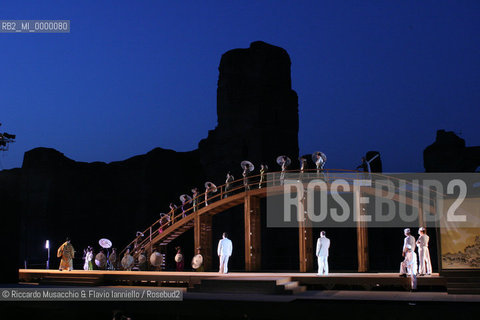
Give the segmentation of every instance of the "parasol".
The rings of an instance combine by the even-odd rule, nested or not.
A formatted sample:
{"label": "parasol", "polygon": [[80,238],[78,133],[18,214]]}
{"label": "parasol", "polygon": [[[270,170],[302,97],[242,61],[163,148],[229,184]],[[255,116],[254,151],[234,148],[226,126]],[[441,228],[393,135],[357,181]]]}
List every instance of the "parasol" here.
{"label": "parasol", "polygon": [[254,166],[250,161],[246,160],[245,160],[241,162],[241,166],[244,171],[248,164],[248,166],[250,172],[254,170],[255,167]]}
{"label": "parasol", "polygon": [[102,248],[106,248],[107,249],[111,247],[112,246],[112,242],[109,240],[105,238],[103,238],[99,240],[99,244]]}

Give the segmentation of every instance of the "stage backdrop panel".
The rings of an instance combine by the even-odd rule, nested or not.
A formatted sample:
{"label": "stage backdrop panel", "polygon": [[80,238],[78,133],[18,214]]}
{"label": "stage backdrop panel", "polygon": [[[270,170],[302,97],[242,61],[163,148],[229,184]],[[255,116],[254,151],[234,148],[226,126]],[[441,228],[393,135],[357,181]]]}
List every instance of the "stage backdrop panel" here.
{"label": "stage backdrop panel", "polygon": [[445,199],[444,203],[443,214],[440,221],[441,261],[441,269],[446,270],[455,270],[459,269],[476,270],[480,270],[480,197],[470,197],[465,199],[455,211],[455,216],[466,215],[466,222],[456,222],[447,216],[447,210],[453,205],[456,199]]}

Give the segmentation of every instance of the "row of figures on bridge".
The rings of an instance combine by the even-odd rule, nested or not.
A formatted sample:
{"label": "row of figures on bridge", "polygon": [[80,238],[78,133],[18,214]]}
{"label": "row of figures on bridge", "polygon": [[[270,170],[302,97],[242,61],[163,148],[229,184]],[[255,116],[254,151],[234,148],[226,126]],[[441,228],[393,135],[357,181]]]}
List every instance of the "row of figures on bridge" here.
{"label": "row of figures on bridge", "polygon": [[[241,162],[242,173],[245,190],[250,190],[251,186],[249,179],[249,177],[255,168],[253,164],[249,160],[245,160]],[[281,172],[279,181],[282,186],[285,179],[285,175],[288,168],[291,164],[291,160],[288,156],[282,155],[276,158],[276,162],[281,168]],[[316,167],[317,173],[323,172],[325,164],[327,160],[326,156],[323,152],[317,151],[312,154],[312,159]],[[265,175],[268,170],[268,166],[261,163],[259,172],[260,176],[258,187],[259,189],[265,186],[266,178],[265,180]],[[304,157],[299,157],[300,167],[300,174],[303,174],[307,169],[307,159]],[[234,181],[234,177],[230,173],[227,173],[226,186],[225,188],[226,192],[230,189],[230,183]],[[229,193],[225,193],[225,197],[227,197]]]}
{"label": "row of figures on bridge", "polygon": [[[205,189],[203,203],[201,201],[200,192],[198,188],[191,189],[192,195],[182,194],[179,198],[181,202],[180,206],[181,214],[176,214],[179,208],[173,201],[169,205],[169,213],[160,213],[160,226],[159,233],[163,232],[164,227],[171,225],[179,219],[186,217],[191,206],[192,208],[191,212],[195,212],[200,208],[201,204],[205,206],[209,206],[209,199],[213,194],[218,192],[218,188],[214,183],[207,181],[204,185]],[[255,169],[254,163],[244,159],[240,164],[242,169],[243,183],[245,191],[249,190],[253,187],[261,188],[266,186],[266,176],[268,169],[267,164],[260,164],[258,185],[257,182],[251,184],[250,177]],[[291,159],[285,155],[281,155],[276,158],[276,162],[281,168],[279,183],[283,185],[285,178],[286,171],[291,164]],[[317,151],[312,154],[312,160],[315,164],[317,173],[323,172],[327,157],[323,152]],[[223,198],[227,198],[232,193],[232,186],[235,178],[229,171],[226,176],[225,185],[223,192]],[[304,157],[299,157],[300,165],[300,175],[307,169],[307,159]]]}

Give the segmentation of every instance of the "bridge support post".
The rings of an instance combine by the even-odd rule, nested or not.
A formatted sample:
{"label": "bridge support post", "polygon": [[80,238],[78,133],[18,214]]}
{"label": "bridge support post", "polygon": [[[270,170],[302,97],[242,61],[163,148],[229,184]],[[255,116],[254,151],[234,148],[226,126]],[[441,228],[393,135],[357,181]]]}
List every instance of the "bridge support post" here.
{"label": "bridge support post", "polygon": [[202,247],[203,265],[206,271],[211,270],[212,266],[212,216],[207,214],[199,215],[198,216],[198,212],[194,220],[194,236],[195,248],[194,255],[195,255],[198,247]]}
{"label": "bridge support post", "polygon": [[311,226],[307,217],[305,213],[306,208],[305,197],[299,201],[298,214],[303,215],[304,219],[299,222],[299,256],[300,272],[308,272],[313,270],[314,266],[314,258],[315,256],[313,246],[313,234]]}
{"label": "bridge support post", "polygon": [[369,269],[368,240],[368,230],[366,221],[361,221],[361,217],[365,215],[365,204],[360,202],[360,198],[362,194],[359,192],[356,194],[354,194],[354,200],[355,210],[357,213],[357,246],[358,268],[358,272],[367,272]]}
{"label": "bridge support post", "polygon": [[245,233],[245,271],[258,271],[261,267],[261,221],[260,198],[247,195],[245,197],[244,211]]}

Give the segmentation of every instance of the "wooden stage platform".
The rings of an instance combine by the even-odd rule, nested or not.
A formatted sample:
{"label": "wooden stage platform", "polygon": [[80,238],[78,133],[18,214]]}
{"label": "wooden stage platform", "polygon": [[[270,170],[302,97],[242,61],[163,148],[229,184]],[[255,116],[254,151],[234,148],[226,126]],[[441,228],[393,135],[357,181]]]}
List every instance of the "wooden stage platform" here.
{"label": "wooden stage platform", "polygon": [[[65,271],[38,269],[19,269],[19,279],[21,283],[48,285],[85,286],[111,286],[119,285],[173,287],[184,287],[190,292],[234,292],[279,294],[284,293],[293,294],[309,290],[376,290],[395,291],[410,290],[410,278],[400,277],[398,273],[332,273],[327,276],[318,276],[314,273],[281,273],[235,272],[224,275],[214,272],[170,272],[162,271],[158,272],[152,271],[105,271],[99,270],[87,271],[81,270]],[[446,279],[436,273],[430,276],[418,277],[418,291],[446,291]]]}

